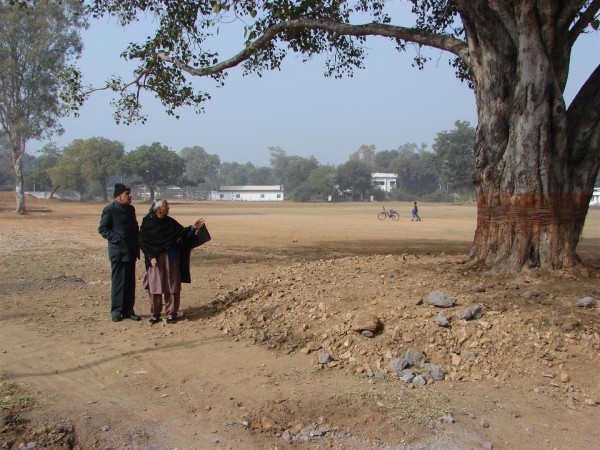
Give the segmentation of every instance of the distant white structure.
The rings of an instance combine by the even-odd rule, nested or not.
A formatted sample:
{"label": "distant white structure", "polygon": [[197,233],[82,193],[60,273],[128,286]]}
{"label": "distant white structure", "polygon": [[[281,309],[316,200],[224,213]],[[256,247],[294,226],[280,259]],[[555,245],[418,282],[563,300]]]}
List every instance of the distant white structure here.
{"label": "distant white structure", "polygon": [[375,185],[380,189],[386,192],[389,192],[396,187],[397,179],[398,175],[393,173],[373,173],[372,178]]}
{"label": "distant white structure", "polygon": [[210,193],[210,200],[219,201],[284,201],[284,193],[282,185],[249,185],[247,186],[220,186],[219,189]]}
{"label": "distant white structure", "polygon": [[600,188],[594,188],[591,200],[590,201],[590,206],[600,206]]}

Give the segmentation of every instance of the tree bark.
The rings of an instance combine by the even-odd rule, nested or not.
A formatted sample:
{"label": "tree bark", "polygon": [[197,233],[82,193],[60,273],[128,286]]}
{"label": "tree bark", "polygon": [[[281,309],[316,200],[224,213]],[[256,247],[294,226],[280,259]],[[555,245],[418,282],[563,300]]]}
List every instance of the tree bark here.
{"label": "tree bark", "polygon": [[102,190],[103,200],[105,203],[108,202],[107,187],[107,179],[104,177],[100,177],[98,180],[100,184]]}
{"label": "tree bark", "polygon": [[25,142],[21,139],[16,139],[15,142],[11,142],[10,149],[11,147],[11,153],[12,161],[15,173],[16,210],[17,214],[25,214],[26,212],[24,190],[23,167],[23,157],[25,153]]}
{"label": "tree bark", "polygon": [[[476,169],[474,176],[478,208],[477,224],[471,254],[472,260],[497,271],[520,271],[533,266],[551,270],[575,266],[579,261],[576,250],[583,227],[595,178],[599,167],[599,157],[575,158],[583,150],[577,138],[569,139],[569,133],[580,137],[584,130],[569,120],[563,94],[567,73],[562,66],[571,48],[557,38],[557,33],[549,25],[553,16],[552,2],[545,2],[546,8],[534,2],[515,2],[513,17],[497,13],[492,2],[464,2],[462,6],[469,11],[468,18],[483,18],[478,23],[465,19],[478,108],[478,123],[475,147]],[[600,143],[596,132],[596,138],[586,139],[586,144],[597,149]]]}

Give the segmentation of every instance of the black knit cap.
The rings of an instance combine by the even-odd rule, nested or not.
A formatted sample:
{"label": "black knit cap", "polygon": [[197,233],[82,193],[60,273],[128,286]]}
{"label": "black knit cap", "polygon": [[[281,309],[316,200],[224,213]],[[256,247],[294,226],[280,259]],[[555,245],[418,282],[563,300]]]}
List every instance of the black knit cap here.
{"label": "black knit cap", "polygon": [[130,188],[121,183],[116,183],[114,189],[113,197],[115,198],[120,195],[124,192],[126,191],[130,191]]}

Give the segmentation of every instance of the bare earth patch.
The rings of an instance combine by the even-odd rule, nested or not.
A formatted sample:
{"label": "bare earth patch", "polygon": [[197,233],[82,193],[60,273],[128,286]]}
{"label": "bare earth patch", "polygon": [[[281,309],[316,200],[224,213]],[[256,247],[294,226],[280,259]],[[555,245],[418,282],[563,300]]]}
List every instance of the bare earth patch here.
{"label": "bare earth patch", "polygon": [[[146,320],[111,323],[109,311],[110,274],[105,241],[96,233],[102,205],[28,199],[29,215],[17,216],[14,212],[14,194],[1,194],[0,199],[0,402],[2,418],[0,448],[158,449],[255,449],[280,448],[317,449],[522,448],[593,449],[600,440],[597,421],[600,404],[600,323],[599,304],[579,308],[575,302],[589,296],[600,302],[600,209],[590,210],[579,248],[585,265],[576,270],[549,274],[531,270],[515,276],[497,275],[471,267],[466,260],[475,225],[474,205],[421,205],[423,222],[410,222],[410,204],[385,204],[405,213],[398,222],[376,220],[381,204],[297,204],[204,203],[172,205],[171,214],[184,225],[203,215],[214,239],[192,255],[192,285],[183,285],[181,322],[149,326],[146,294],[139,288],[136,312]],[[454,307],[440,308],[429,304],[429,294],[435,290],[457,299]],[[425,364],[396,370],[410,349],[423,354]],[[473,305],[480,305],[481,317],[469,321],[458,317]],[[148,205],[136,204],[140,223]],[[436,379],[432,364],[444,372],[443,380]],[[138,263],[140,287],[144,264]],[[438,317],[442,311],[448,326]]]}

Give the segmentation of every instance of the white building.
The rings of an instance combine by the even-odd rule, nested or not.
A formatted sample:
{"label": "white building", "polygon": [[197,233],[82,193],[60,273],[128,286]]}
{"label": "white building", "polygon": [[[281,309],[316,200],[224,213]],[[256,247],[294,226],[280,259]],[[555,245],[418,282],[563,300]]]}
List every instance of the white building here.
{"label": "white building", "polygon": [[284,201],[284,193],[282,185],[250,185],[248,186],[220,186],[219,189],[210,193],[210,200],[221,201]]}
{"label": "white building", "polygon": [[375,185],[380,189],[386,192],[389,192],[396,187],[397,179],[397,174],[391,173],[373,173],[372,178]]}
{"label": "white building", "polygon": [[590,206],[600,206],[600,188],[595,187],[593,191],[592,197],[590,201]]}

